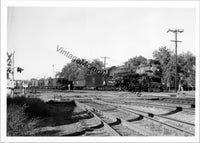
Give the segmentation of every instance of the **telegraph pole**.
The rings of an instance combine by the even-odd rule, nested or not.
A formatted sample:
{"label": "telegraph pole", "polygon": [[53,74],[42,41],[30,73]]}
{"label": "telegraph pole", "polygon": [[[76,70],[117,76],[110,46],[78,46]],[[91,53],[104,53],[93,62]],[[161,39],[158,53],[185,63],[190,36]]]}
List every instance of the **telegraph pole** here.
{"label": "telegraph pole", "polygon": [[109,57],[105,57],[107,56],[103,57],[100,57],[104,59],[104,71],[106,67],[106,59],[109,59]]}
{"label": "telegraph pole", "polygon": [[182,42],[183,41],[178,41],[177,38],[177,34],[180,33],[181,33],[185,30],[173,29],[175,30],[168,29],[167,33],[170,32],[174,33],[175,35],[175,40],[170,40],[171,42],[175,42],[175,92],[177,92],[177,50],[178,42]]}

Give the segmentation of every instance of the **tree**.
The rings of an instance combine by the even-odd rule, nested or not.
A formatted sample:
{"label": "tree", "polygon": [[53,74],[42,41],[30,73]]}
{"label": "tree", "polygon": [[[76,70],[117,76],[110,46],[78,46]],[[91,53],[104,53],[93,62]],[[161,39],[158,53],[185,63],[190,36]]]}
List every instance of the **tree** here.
{"label": "tree", "polygon": [[178,73],[181,74],[185,81],[185,83],[187,86],[194,87],[195,85],[195,57],[192,53],[188,52],[187,53],[183,53],[178,56]]}
{"label": "tree", "polygon": [[96,74],[99,72],[97,71],[102,71],[103,69],[103,62],[98,59],[95,59],[90,63],[90,67],[88,71],[87,70],[87,74]]}
{"label": "tree", "polygon": [[154,59],[159,61],[160,63],[163,67],[169,63],[167,62],[169,62],[173,52],[165,46],[161,47],[157,50],[154,51],[153,54]]}
{"label": "tree", "polygon": [[[163,78],[162,79],[165,84],[170,86],[171,87],[175,87],[175,55],[171,55],[169,62],[164,66],[162,76],[163,74]],[[179,69],[179,68],[180,67],[176,68]]]}
{"label": "tree", "polygon": [[[160,47],[159,49],[153,52],[153,57],[161,63],[162,75],[162,82],[166,84],[167,85],[171,85],[169,86],[174,87],[175,85],[175,54],[173,54],[173,52],[165,47]],[[192,53],[188,52],[187,53],[183,53],[178,55],[177,58],[177,64],[178,82],[180,79],[182,76],[185,81],[185,85],[190,86],[195,86],[195,57]]]}
{"label": "tree", "polygon": [[78,80],[83,80],[85,77],[86,72],[86,68],[81,65],[74,62],[70,62],[72,63],[69,63],[63,67],[61,72],[59,73],[59,77],[65,78],[71,81]]}
{"label": "tree", "polygon": [[[63,67],[61,72],[59,73],[58,74],[59,77],[65,78],[71,81],[78,80],[83,80],[87,77],[86,76],[97,73],[97,72],[102,70],[103,64],[100,60],[96,59],[91,62],[91,63],[86,61],[85,59],[81,59],[77,62],[73,61],[70,63],[69,63]],[[86,63],[88,64],[85,64]]]}
{"label": "tree", "polygon": [[160,62],[160,68],[162,71],[161,76],[162,82],[166,84],[166,85],[168,84],[172,84],[170,83],[173,76],[172,76],[174,71],[173,69],[174,63],[172,59],[173,59],[172,56],[172,51],[165,46],[162,47],[158,48],[160,49],[154,51],[153,54],[154,59]]}
{"label": "tree", "polygon": [[125,61],[125,66],[131,69],[136,69],[139,65],[143,64],[147,64],[147,59],[145,57],[141,56],[137,57],[138,56],[131,58],[126,62]]}

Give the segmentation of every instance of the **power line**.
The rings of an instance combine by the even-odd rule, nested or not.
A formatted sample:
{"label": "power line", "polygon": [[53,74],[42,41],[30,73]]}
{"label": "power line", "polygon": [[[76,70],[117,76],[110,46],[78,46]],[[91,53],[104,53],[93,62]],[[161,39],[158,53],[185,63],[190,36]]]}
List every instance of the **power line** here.
{"label": "power line", "polygon": [[180,33],[184,32],[184,30],[174,29],[175,30],[168,29],[167,33],[170,32],[174,33],[175,35],[175,40],[170,40],[171,42],[175,42],[175,92],[177,92],[177,50],[178,42],[182,42],[183,41],[178,41],[177,38],[177,34]]}

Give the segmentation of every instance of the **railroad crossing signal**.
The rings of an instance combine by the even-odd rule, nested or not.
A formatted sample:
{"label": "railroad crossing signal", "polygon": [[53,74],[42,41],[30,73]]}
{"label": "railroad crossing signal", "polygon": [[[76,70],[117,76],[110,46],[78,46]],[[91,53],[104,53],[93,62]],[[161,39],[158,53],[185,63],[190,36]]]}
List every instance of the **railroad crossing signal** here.
{"label": "railroad crossing signal", "polygon": [[12,58],[12,52],[11,54],[7,53],[8,59],[7,58],[8,66],[11,66],[12,61],[11,56]]}
{"label": "railroad crossing signal", "polygon": [[12,74],[12,60],[13,54],[11,52],[10,55],[7,51],[7,78],[9,78],[9,74]]}
{"label": "railroad crossing signal", "polygon": [[10,73],[11,73],[12,59],[12,52],[11,54],[7,53],[7,58],[8,56],[7,63],[7,72]]}
{"label": "railroad crossing signal", "polygon": [[11,73],[11,67],[7,67],[7,73]]}

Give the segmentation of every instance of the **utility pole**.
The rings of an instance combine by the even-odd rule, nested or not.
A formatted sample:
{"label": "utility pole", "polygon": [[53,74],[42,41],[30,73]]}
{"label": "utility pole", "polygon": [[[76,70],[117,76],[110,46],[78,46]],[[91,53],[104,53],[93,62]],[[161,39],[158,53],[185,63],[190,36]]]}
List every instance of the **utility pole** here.
{"label": "utility pole", "polygon": [[175,30],[168,29],[167,33],[170,32],[174,33],[175,35],[175,40],[170,40],[171,42],[175,42],[175,92],[177,92],[177,50],[178,42],[182,42],[183,41],[178,41],[177,38],[177,34],[180,33],[181,33],[185,30],[173,29]]}
{"label": "utility pole", "polygon": [[104,71],[106,67],[106,59],[109,59],[109,57],[105,57],[107,56],[103,57],[100,57],[104,59]]}

